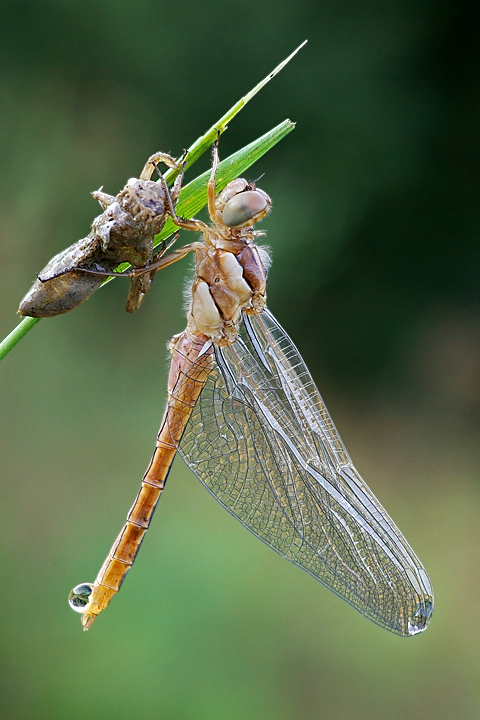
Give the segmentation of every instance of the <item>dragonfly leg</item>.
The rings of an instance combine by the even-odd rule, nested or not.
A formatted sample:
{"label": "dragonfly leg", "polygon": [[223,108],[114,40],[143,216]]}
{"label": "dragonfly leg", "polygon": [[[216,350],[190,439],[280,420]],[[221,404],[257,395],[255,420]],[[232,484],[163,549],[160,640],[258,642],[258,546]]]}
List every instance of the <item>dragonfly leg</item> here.
{"label": "dragonfly leg", "polygon": [[144,297],[149,290],[153,281],[155,272],[154,270],[133,278],[132,276],[131,280],[129,293],[126,305],[126,311],[132,313],[140,307]]}
{"label": "dragonfly leg", "polygon": [[[127,301],[126,310],[133,313],[138,308],[150,286],[157,271],[185,257],[189,252],[197,250],[202,247],[202,243],[192,243],[181,248],[166,255],[162,255],[156,261],[156,255],[152,262],[144,268],[140,268],[121,274],[132,278],[129,296]],[[170,247],[172,243],[167,246]]]}
{"label": "dragonfly leg", "polygon": [[108,277],[118,274],[114,272],[110,272],[106,270],[96,263],[95,262],[96,267],[95,269],[91,268],[83,268],[75,266],[70,267],[57,272],[50,276],[46,278],[42,278],[38,273],[36,275],[37,279],[43,284],[47,283],[53,280],[69,274],[77,272],[82,273],[94,275],[98,275]]}
{"label": "dragonfly leg", "polygon": [[103,192],[101,187],[100,189],[91,193],[92,197],[98,201],[104,211],[116,200],[116,197]]}
{"label": "dragonfly leg", "polygon": [[163,162],[168,167],[177,170],[181,168],[181,164],[177,163],[177,162],[173,157],[166,153],[158,152],[151,156],[147,161],[140,175],[140,180],[150,180],[152,175],[156,168],[156,166],[159,162]]}
{"label": "dragonfly leg", "polygon": [[180,160],[181,168],[180,173],[175,180],[171,193],[172,203],[175,208],[182,186],[185,168],[186,162],[186,157],[189,151],[184,150],[183,154]]}
{"label": "dragonfly leg", "polygon": [[163,266],[164,262],[159,261],[163,258],[166,252],[174,243],[178,238],[178,233],[176,233],[172,240],[168,244],[164,240],[159,251],[153,255],[152,259],[148,264],[125,271],[107,271],[99,265],[95,263],[96,267],[92,268],[73,267],[54,276],[55,277],[68,272],[75,272],[106,277],[124,277],[135,278],[155,271]]}
{"label": "dragonfly leg", "polygon": [[[41,283],[45,283],[71,273],[79,273],[104,277],[135,277],[150,272],[158,266],[153,267],[150,265],[143,266],[132,270],[123,272],[107,271],[97,263],[95,263],[95,268],[84,268],[76,266],[71,267],[58,272],[45,279],[41,277],[37,274],[37,278]],[[158,256],[155,254],[154,258]],[[152,259],[152,265],[154,264]]]}
{"label": "dragonfly leg", "polygon": [[[119,273],[114,273],[113,276],[121,276],[134,278],[148,273],[155,273],[159,270],[164,268],[185,257],[189,252],[196,251],[203,247],[202,243],[194,242],[165,255],[163,250],[153,256],[151,263],[141,268],[137,268],[132,270]],[[173,239],[168,245],[166,249],[169,249],[177,238],[179,234],[176,234]]]}
{"label": "dragonfly leg", "polygon": [[208,209],[209,215],[213,222],[217,226],[222,224],[222,218],[217,210],[215,201],[216,197],[216,175],[219,164],[219,154],[218,147],[219,143],[220,131],[217,129],[217,138],[212,146],[212,167],[210,177],[207,186],[207,191]]}
{"label": "dragonfly leg", "polygon": [[161,259],[164,257],[166,250],[172,246],[178,238],[178,233],[176,233],[172,240],[168,244],[164,241],[161,248],[157,253],[153,255],[151,262],[147,265],[140,268],[136,268],[126,273],[131,279],[130,289],[126,305],[126,311],[132,313],[139,308],[145,295],[150,289],[156,273],[162,266]]}
{"label": "dragonfly leg", "polygon": [[200,221],[194,219],[188,220],[182,218],[177,215],[171,194],[169,189],[163,176],[157,167],[158,173],[164,189],[171,217],[177,227],[193,231],[197,231],[201,232],[208,231],[208,225]]}
{"label": "dragonfly leg", "polygon": [[40,281],[44,283],[66,274],[75,273],[106,277],[127,277],[131,279],[131,285],[126,307],[128,312],[134,312],[140,305],[144,296],[150,288],[154,277],[157,271],[183,258],[190,252],[199,249],[201,243],[193,243],[166,255],[165,254],[172,246],[178,238],[177,232],[168,244],[164,241],[159,251],[153,255],[152,260],[146,265],[122,272],[108,271],[97,264],[95,268],[72,267],[62,271],[45,280],[37,276]]}

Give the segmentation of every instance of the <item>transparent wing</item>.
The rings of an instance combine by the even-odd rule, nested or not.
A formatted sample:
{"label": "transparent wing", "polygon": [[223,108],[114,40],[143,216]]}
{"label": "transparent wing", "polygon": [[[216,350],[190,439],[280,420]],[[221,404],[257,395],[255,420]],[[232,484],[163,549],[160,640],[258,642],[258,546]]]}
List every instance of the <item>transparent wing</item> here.
{"label": "transparent wing", "polygon": [[216,362],[185,429],[179,449],[186,462],[216,499],[247,528],[285,558],[302,568],[376,623],[400,635],[414,635],[426,627],[433,608],[432,589],[427,574],[409,545],[354,468],[308,371],[293,343],[269,312],[265,311],[260,315],[244,316],[238,340],[233,345],[214,349]]}

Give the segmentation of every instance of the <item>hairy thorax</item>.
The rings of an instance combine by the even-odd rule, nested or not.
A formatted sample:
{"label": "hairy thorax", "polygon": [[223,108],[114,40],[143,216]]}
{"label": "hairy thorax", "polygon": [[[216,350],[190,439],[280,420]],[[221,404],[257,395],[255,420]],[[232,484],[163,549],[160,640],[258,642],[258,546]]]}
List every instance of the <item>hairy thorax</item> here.
{"label": "hairy thorax", "polygon": [[265,305],[266,271],[252,238],[230,241],[223,236],[217,243],[210,235],[213,242],[211,246],[203,245],[196,253],[196,269],[195,278],[192,288],[192,297],[188,315],[188,330],[194,335],[204,335],[216,343],[222,345],[234,342],[242,312],[252,313],[260,312]]}

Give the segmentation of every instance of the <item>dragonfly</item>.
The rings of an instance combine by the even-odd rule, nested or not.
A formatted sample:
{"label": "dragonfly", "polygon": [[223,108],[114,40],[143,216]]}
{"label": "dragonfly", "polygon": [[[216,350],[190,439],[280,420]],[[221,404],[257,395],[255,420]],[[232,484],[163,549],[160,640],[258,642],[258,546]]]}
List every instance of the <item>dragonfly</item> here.
{"label": "dragonfly", "polygon": [[[94,220],[89,234],[52,258],[46,266],[37,276],[37,280],[21,302],[19,309],[21,315],[35,317],[50,317],[70,311],[89,298],[101,285],[107,276],[126,276],[131,278],[130,290],[126,306],[128,313],[138,309],[153,280],[157,267],[156,263],[171,246],[164,243],[159,251],[152,256],[154,237],[163,227],[169,216],[169,205],[175,206],[182,186],[185,152],[179,163],[166,153],[157,152],[148,159],[139,178],[131,178],[116,197],[99,190],[92,193],[104,211]],[[171,194],[163,183],[152,182],[151,177],[160,162],[180,172],[175,181]],[[121,262],[128,262],[134,269],[128,272],[112,272]]]}
{"label": "dragonfly", "polygon": [[411,547],[355,469],[308,370],[294,344],[266,306],[267,252],[254,241],[264,233],[253,228],[270,211],[270,196],[240,177],[229,183],[221,193],[216,193],[216,173],[219,161],[217,140],[213,147],[213,162],[207,189],[210,224],[178,217],[164,183],[170,213],[177,227],[202,233],[203,239],[175,250],[158,260],[159,270],[194,252],[196,262],[186,329],[170,341],[171,362],[168,380],[168,399],[152,458],[126,522],[93,583],[83,583],[73,588],[68,599],[73,609],[81,613],[84,630],[88,629],[117,593],[140,548],[177,452],[221,505],[268,546],[318,580],[375,623],[401,636],[412,636],[426,629],[433,611],[433,592],[429,577]]}

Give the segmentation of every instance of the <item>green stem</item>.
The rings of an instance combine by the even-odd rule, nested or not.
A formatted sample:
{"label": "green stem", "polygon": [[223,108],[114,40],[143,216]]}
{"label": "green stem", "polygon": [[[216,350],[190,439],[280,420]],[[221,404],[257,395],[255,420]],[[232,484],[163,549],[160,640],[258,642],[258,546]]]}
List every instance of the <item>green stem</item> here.
{"label": "green stem", "polygon": [[[200,157],[213,143],[216,139],[218,133],[222,134],[227,128],[228,124],[249,101],[274,77],[279,73],[307,42],[306,40],[299,46],[269,74],[225,113],[216,123],[199,138],[194,142],[187,152],[185,159],[186,167],[188,167]],[[170,184],[178,174],[179,171],[171,169],[165,173],[165,180]]]}
{"label": "green stem", "polygon": [[0,344],[0,360],[11,350],[32,327],[39,322],[40,318],[24,317],[14,330],[9,333]]}

